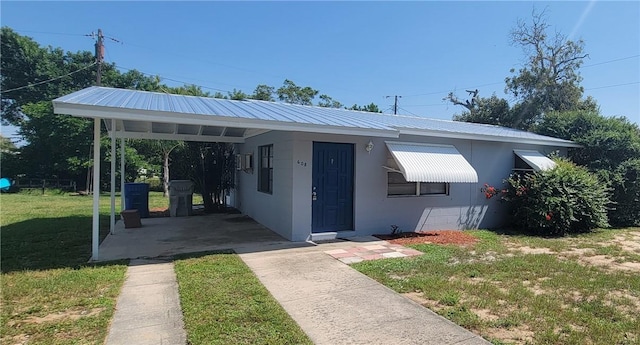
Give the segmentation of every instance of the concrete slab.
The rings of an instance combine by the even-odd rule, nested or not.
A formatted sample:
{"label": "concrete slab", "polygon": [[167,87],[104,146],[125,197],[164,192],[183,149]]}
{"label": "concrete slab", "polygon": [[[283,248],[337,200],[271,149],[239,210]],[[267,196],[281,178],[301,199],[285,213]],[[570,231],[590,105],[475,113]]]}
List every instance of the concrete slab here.
{"label": "concrete slab", "polygon": [[162,260],[131,260],[124,283],[116,305],[116,310],[105,343],[106,345],[127,344],[186,344],[186,338],[173,263]]}
{"label": "concrete slab", "polygon": [[386,242],[374,241],[367,243],[366,239],[359,239],[359,243],[345,242],[302,248],[264,252],[250,252],[239,255],[253,271],[274,297],[300,326],[315,344],[430,344],[445,345],[450,344],[487,345],[489,342],[391,290],[334,259],[324,252],[329,251],[336,252],[349,246],[378,245]]}
{"label": "concrete slab", "polygon": [[185,217],[172,217],[146,218],[142,219],[142,228],[125,229],[122,221],[117,222],[114,234],[110,234],[104,239],[99,248],[98,261],[105,261],[125,259],[168,257],[178,254],[238,248],[248,248],[245,250],[269,250],[299,246],[304,246],[309,244],[291,242],[287,240],[246,216],[239,214],[213,214]]}

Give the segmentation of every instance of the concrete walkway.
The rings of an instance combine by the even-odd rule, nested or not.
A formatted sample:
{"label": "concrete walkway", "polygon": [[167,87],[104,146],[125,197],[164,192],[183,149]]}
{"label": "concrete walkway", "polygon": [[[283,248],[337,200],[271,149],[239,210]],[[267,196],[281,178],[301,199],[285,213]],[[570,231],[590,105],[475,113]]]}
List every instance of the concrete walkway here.
{"label": "concrete walkway", "polygon": [[[416,303],[400,295],[342,263],[327,253],[341,254],[348,253],[355,247],[374,249],[388,244],[371,237],[348,241],[288,249],[265,248],[264,244],[242,245],[234,249],[276,299],[300,326],[315,344],[422,344],[455,345],[490,344],[480,337],[458,326]],[[174,345],[185,344],[186,340],[173,262],[157,259],[136,259],[131,261],[105,344],[110,345],[129,344],[144,345],[169,344]]]}
{"label": "concrete walkway", "polygon": [[172,262],[160,260],[131,260],[123,287],[117,302],[115,314],[105,342],[106,345],[134,344],[139,345],[158,345],[162,344],[171,345],[185,344],[186,340],[174,267]]}
{"label": "concrete walkway", "polygon": [[323,252],[356,246],[381,244],[387,242],[374,241],[362,243],[347,242],[327,244],[309,248],[301,248],[264,252],[251,252],[241,253],[240,257],[253,271],[276,299],[301,327],[315,344],[419,344],[456,345],[489,344],[489,342],[380,284],[328,255]]}

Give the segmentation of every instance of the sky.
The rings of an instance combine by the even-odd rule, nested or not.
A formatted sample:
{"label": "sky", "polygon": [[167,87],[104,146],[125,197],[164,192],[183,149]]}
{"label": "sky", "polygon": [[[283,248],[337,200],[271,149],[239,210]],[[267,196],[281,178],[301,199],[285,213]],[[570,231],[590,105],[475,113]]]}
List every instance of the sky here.
{"label": "sky", "polygon": [[259,83],[279,88],[287,78],[301,86],[310,86],[347,106],[374,103],[387,113],[391,113],[395,95],[400,96],[398,113],[449,120],[464,109],[442,100],[451,91],[466,100],[466,89],[478,89],[482,98],[494,94],[514,102],[515,98],[504,92],[504,79],[523,66],[526,56],[521,48],[510,43],[509,34],[519,20],[531,21],[532,10],[544,11],[552,32],[560,32],[572,40],[583,40],[588,57],[580,70],[586,95],[595,98],[604,116],[625,116],[633,122],[640,123],[640,2],[581,1],[565,2],[516,1],[480,2],[435,1],[415,2],[149,2],[114,1],[110,2],[39,2],[3,0],[0,4],[0,24],[32,38],[43,46],[60,47],[67,51],[93,50],[94,40],[86,35],[101,29],[107,38],[105,60],[123,70],[134,69],[161,77],[163,82],[172,86],[195,84],[212,93],[238,89],[250,94]]}

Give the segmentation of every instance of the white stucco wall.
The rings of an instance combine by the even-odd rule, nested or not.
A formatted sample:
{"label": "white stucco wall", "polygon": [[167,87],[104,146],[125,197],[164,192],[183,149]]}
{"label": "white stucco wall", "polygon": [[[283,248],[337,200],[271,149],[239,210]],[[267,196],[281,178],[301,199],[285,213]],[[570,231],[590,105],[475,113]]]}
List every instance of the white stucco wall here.
{"label": "white stucco wall", "polygon": [[[237,172],[237,207],[243,212],[284,237],[294,241],[302,241],[308,239],[311,232],[311,217],[312,203],[311,199],[312,181],[313,142],[354,143],[354,232],[341,232],[342,236],[352,235],[356,236],[391,232],[391,225],[397,225],[404,231],[483,228],[499,227],[506,218],[505,211],[497,196],[488,201],[480,190],[485,183],[499,187],[512,170],[514,163],[513,149],[532,149],[547,154],[559,148],[533,145],[412,136],[402,136],[398,139],[394,139],[305,133],[271,132],[245,140],[246,144],[238,145],[236,153],[253,153],[255,168],[259,165],[258,146],[274,144],[274,168],[273,195],[257,192],[257,168],[251,173]],[[388,153],[384,140],[454,145],[478,173],[478,183],[450,183],[450,192],[447,196],[387,197],[387,170],[381,167],[386,164]],[[364,148],[371,139],[375,148],[368,154]],[[561,154],[565,154],[567,150],[561,150]]]}

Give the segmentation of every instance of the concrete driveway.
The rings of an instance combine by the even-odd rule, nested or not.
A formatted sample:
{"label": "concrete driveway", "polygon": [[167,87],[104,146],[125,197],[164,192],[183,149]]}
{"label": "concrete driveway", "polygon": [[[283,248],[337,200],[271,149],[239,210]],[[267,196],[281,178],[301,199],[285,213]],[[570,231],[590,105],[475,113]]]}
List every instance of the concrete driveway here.
{"label": "concrete driveway", "polygon": [[244,249],[244,251],[262,251],[307,246],[311,245],[303,242],[291,242],[251,219],[241,214],[211,214],[207,215],[196,215],[188,217],[174,217],[142,218],[142,228],[135,228],[125,229],[122,220],[116,223],[114,234],[109,234],[100,245],[99,250],[98,261],[106,261],[122,259],[149,258],[172,256],[178,254],[227,249]]}

